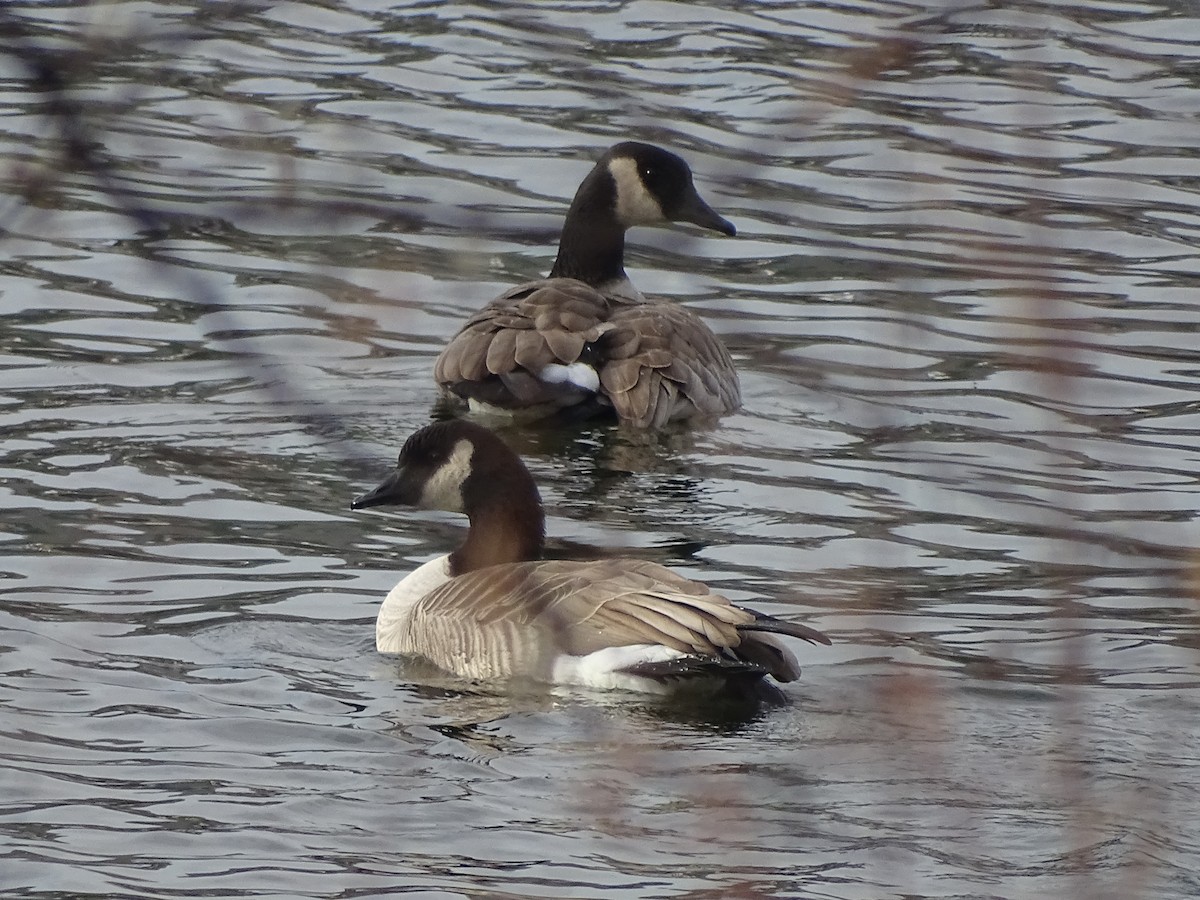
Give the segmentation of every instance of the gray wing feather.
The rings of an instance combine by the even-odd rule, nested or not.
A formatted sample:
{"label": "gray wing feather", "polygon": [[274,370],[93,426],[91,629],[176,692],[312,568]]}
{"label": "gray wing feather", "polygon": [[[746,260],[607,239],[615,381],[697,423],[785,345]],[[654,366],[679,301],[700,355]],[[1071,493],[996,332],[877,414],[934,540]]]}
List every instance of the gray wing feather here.
{"label": "gray wing feather", "polygon": [[513,329],[499,329],[492,334],[490,343],[488,343],[486,353],[486,370],[492,374],[504,374],[512,371],[515,366],[517,335],[521,333]]}
{"label": "gray wing feather", "polygon": [[657,426],[676,416],[681,406],[703,416],[715,416],[740,407],[740,386],[732,360],[723,344],[700,318],[682,306],[666,301],[653,301],[621,308],[613,317],[613,333],[605,337],[604,346],[616,348],[601,371],[601,377],[619,417],[643,426]]}

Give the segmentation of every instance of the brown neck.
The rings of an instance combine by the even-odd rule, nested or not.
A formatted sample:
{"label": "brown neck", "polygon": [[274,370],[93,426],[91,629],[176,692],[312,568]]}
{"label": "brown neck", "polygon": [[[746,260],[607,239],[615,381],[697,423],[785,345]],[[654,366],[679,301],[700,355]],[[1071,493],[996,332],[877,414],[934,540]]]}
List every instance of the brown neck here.
{"label": "brown neck", "polygon": [[466,541],[450,555],[450,569],[452,576],[488,566],[541,559],[544,542],[544,515],[536,487],[522,466],[523,479],[515,477],[500,485],[490,484],[486,500],[476,504],[469,504],[466,510],[470,523]]}

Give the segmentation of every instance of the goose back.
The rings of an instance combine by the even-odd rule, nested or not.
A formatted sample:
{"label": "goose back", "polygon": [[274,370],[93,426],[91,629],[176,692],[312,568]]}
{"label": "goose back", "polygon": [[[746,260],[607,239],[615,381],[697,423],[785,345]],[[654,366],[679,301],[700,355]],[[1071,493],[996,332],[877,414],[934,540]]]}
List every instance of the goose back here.
{"label": "goose back", "polygon": [[442,352],[435,363],[435,380],[449,391],[481,408],[546,415],[596,398],[598,408],[609,408],[620,420],[636,427],[658,428],[674,419],[718,416],[741,406],[740,385],[730,354],[716,335],[691,311],[670,301],[634,301],[620,295],[606,294],[572,279],[548,279],[515,287],[474,315]]}

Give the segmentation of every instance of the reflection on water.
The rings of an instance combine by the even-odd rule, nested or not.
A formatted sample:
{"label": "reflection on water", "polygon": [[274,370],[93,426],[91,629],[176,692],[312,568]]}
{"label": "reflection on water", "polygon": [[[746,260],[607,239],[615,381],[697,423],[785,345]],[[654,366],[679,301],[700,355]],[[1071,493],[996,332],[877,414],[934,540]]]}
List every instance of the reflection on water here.
{"label": "reflection on water", "polygon": [[[1022,896],[1191,898],[1199,893],[1196,764],[1197,349],[1193,11],[1188,6],[1108,3],[922,7],[865,0],[842,5],[597,3],[242,6],[236,16],[169,2],[131,7],[11,4],[0,11],[0,143],[4,150],[0,445],[5,511],[0,590],[0,822],[9,848],[0,877],[5,896],[372,895],[738,897]],[[690,159],[705,196],[740,229],[733,240],[673,228],[630,235],[630,273],[642,290],[680,298],[723,334],[741,370],[746,408],[712,427],[640,436],[597,423],[570,430],[505,430],[542,485],[558,554],[591,547],[645,556],[835,635],[833,648],[801,648],[805,672],[785,709],[741,716],[589,694],[488,691],[373,653],[371,617],[398,573],[455,542],[463,524],[449,516],[350,514],[348,504],[433,410],[432,358],[460,321],[505,286],[547,271],[564,207],[598,152],[625,136],[667,143]]]}

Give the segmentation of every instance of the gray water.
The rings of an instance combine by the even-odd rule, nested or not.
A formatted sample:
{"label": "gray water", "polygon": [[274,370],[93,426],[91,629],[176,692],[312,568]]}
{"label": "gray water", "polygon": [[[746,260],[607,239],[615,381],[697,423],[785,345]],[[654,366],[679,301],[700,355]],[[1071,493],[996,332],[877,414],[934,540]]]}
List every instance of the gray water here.
{"label": "gray water", "polygon": [[[25,0],[0,9],[0,311],[0,473],[3,477],[0,580],[0,885],[4,898],[128,897],[1191,898],[1200,894],[1198,541],[1200,416],[1197,14],[1190,3],[603,3],[373,2],[49,4]],[[450,515],[348,512],[433,409],[432,359],[458,323],[506,286],[547,271],[566,202],[598,153],[626,137],[659,142],[687,156],[704,196],[740,229],[735,240],[673,228],[630,234],[632,279],[701,313],[726,340],[742,374],[746,408],[713,426],[644,437],[605,425],[506,432],[539,478],[555,538],[653,558],[758,606],[828,631],[833,647],[798,647],[806,670],[785,708],[741,714],[620,697],[484,689],[373,652],[373,611],[400,573],[454,545],[463,523]]]}

